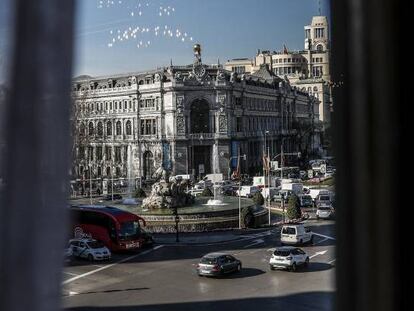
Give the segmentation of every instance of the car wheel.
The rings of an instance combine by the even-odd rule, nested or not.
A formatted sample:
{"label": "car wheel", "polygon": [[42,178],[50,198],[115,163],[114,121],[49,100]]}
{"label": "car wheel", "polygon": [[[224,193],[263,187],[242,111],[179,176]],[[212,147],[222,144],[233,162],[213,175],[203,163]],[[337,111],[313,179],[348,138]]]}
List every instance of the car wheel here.
{"label": "car wheel", "polygon": [[271,264],[270,266],[270,270],[275,270],[275,269]]}
{"label": "car wheel", "polygon": [[299,242],[301,244],[303,244],[303,240],[301,238]]}
{"label": "car wheel", "polygon": [[319,220],[319,216],[316,216],[316,219]]}
{"label": "car wheel", "polygon": [[240,263],[237,267],[237,272],[241,272],[242,268],[241,264]]}
{"label": "car wheel", "polygon": [[313,234],[310,239],[310,244],[313,244]]}
{"label": "car wheel", "polygon": [[92,254],[89,254],[87,258],[88,258],[89,261],[93,261],[94,259]]}
{"label": "car wheel", "polygon": [[305,261],[304,266],[307,267],[309,266],[309,257],[307,257]]}
{"label": "car wheel", "polygon": [[296,263],[293,263],[291,267],[291,271],[294,272],[296,272],[297,268]]}

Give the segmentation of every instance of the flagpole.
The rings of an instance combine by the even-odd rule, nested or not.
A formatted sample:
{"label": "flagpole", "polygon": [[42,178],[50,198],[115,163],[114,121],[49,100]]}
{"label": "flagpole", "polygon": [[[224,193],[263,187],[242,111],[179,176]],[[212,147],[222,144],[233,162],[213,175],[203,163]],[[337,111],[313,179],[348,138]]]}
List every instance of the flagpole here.
{"label": "flagpole", "polygon": [[271,226],[271,210],[270,193],[271,195],[270,186],[270,162],[269,151],[269,147],[267,147],[267,163],[268,179],[268,201],[269,219],[269,226]]}

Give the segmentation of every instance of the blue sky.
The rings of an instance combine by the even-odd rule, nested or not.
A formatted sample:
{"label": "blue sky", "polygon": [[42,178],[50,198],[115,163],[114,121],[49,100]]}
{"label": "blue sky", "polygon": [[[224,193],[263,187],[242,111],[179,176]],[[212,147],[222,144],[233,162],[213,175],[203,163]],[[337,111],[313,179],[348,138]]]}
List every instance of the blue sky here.
{"label": "blue sky", "polygon": [[[193,63],[192,45],[199,42],[202,46],[202,57],[204,63],[216,63],[218,58],[222,63],[231,58],[253,57],[257,50],[281,50],[285,43],[290,50],[302,49],[304,36],[303,26],[309,24],[313,15],[318,15],[318,0],[145,0],[77,0],[77,10],[73,75],[89,74],[93,76],[146,70],[168,65],[172,58],[173,64],[180,65]],[[0,80],[5,67],[4,63],[9,61],[6,51],[10,45],[6,35],[11,28],[8,22],[11,12],[9,5],[14,1],[6,0],[0,6],[0,65],[3,64],[0,69]],[[323,15],[329,15],[329,0],[320,0]],[[123,34],[127,30],[128,40]],[[124,40],[119,42],[118,35]]]}
{"label": "blue sky", "polygon": [[[107,7],[108,0],[102,0],[103,8],[98,8],[100,0],[80,0],[78,9],[74,76],[81,74],[98,75],[146,70],[168,65],[171,59],[175,65],[190,64],[193,59],[191,46],[196,42],[202,44],[202,55],[204,63],[216,63],[218,58],[223,62],[230,58],[252,57],[258,49],[280,50],[285,43],[290,50],[303,49],[304,26],[309,24],[312,16],[318,14],[318,0],[175,0],[165,1],[149,0],[145,1],[133,0],[115,0]],[[140,27],[134,38],[129,35],[127,40],[123,35],[126,29],[130,35],[129,27],[133,28]],[[326,0],[321,0],[322,14],[328,14],[329,8]],[[142,32],[142,28],[149,28],[149,32]],[[122,42],[118,40],[118,30],[122,39]],[[171,38],[168,33],[168,29],[174,34]],[[136,48],[141,40],[143,44]],[[108,43],[113,43],[112,47],[108,47]],[[162,34],[167,29],[166,36]]]}

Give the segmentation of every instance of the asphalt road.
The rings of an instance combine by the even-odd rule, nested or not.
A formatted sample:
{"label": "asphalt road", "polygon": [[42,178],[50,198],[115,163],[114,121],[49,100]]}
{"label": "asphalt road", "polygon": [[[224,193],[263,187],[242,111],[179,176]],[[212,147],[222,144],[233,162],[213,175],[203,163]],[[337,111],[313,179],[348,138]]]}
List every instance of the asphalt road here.
{"label": "asphalt road", "polygon": [[[91,263],[81,260],[75,261],[64,269],[64,283],[62,291],[63,306],[71,310],[141,311],[146,310],[176,311],[195,310],[199,311],[226,310],[333,310],[335,261],[335,248],[334,221],[311,221],[306,223],[315,234],[314,244],[302,247],[311,258],[309,267],[300,269],[296,272],[280,271],[270,271],[268,263],[273,248],[280,245],[280,233],[278,229],[269,230],[243,236],[241,240],[223,243],[214,243],[207,245],[156,245],[154,249],[144,250],[139,253],[114,256],[111,262],[99,263]],[[242,261],[243,269],[241,273],[215,278],[199,277],[195,272],[195,266],[202,255],[214,251],[227,251]]]}

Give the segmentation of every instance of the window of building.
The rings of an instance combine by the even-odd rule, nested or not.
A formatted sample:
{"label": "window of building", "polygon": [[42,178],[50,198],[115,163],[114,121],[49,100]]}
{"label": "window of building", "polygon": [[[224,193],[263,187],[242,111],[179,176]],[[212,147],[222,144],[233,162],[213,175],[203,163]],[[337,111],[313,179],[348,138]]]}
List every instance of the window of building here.
{"label": "window of building", "polygon": [[103,124],[102,122],[98,122],[97,131],[98,136],[103,136]]}
{"label": "window of building", "polygon": [[126,134],[128,135],[132,135],[132,129],[131,122],[129,119],[126,123]]}
{"label": "window of building", "polygon": [[93,148],[94,147],[90,146],[88,148],[88,159],[89,161],[93,161],[94,157],[93,156]]}
{"label": "window of building", "polygon": [[112,147],[108,146],[106,146],[105,149],[105,159],[107,160],[111,160],[112,158]]}
{"label": "window of building", "polygon": [[117,162],[121,162],[121,147],[117,146],[116,148],[115,146],[115,161]]}
{"label": "window of building", "polygon": [[92,122],[90,122],[88,127],[89,131],[88,132],[91,137],[94,133],[94,126]]}
{"label": "window of building", "polygon": [[102,154],[103,156],[102,152],[102,148],[103,147],[100,146],[96,147],[96,159],[98,160],[102,160]]}
{"label": "window of building", "polygon": [[85,130],[85,125],[83,122],[80,124],[79,131],[79,135],[81,136],[85,136],[86,132],[85,134],[86,128]]}
{"label": "window of building", "polygon": [[152,119],[152,134],[155,135],[157,131],[157,127],[156,129],[157,126],[155,118],[153,121]]}
{"label": "window of building", "polygon": [[112,123],[113,122],[109,121],[107,123],[107,135],[110,136],[112,135]]}
{"label": "window of building", "polygon": [[312,71],[314,77],[321,77],[323,75],[322,66],[313,66]]}
{"label": "window of building", "polygon": [[116,135],[122,135],[122,125],[120,121],[117,121],[116,124]]}
{"label": "window of building", "polygon": [[236,130],[237,132],[241,132],[243,131],[242,124],[242,119],[241,117],[237,117],[236,120]]}

